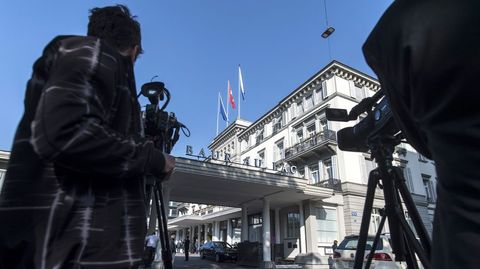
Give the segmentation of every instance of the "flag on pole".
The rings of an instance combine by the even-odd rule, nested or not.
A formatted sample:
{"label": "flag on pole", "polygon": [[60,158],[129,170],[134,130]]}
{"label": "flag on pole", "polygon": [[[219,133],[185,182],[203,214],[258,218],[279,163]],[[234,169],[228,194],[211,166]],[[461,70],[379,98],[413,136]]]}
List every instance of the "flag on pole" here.
{"label": "flag on pole", "polygon": [[242,96],[242,100],[245,100],[245,92],[244,88],[242,75],[240,65],[239,66],[239,88]]}
{"label": "flag on pole", "polygon": [[236,110],[236,106],[232,91],[229,80],[228,81],[228,94],[229,102],[234,110],[235,108]]}
{"label": "flag on pole", "polygon": [[223,101],[220,95],[219,94],[220,100],[219,112],[217,113],[220,113],[224,121],[228,121],[228,117],[226,111],[226,110],[223,104]]}

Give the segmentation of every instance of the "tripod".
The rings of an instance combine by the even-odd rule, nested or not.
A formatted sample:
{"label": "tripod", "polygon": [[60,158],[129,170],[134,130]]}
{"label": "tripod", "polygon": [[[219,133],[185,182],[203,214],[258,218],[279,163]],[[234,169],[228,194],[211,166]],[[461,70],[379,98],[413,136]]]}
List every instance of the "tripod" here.
{"label": "tripod", "polygon": [[[165,269],[173,269],[172,252],[169,241],[168,230],[167,223],[168,225],[168,219],[166,215],[161,181],[167,180],[168,175],[167,175],[162,179],[153,178],[153,186],[151,190],[154,194],[153,200],[155,204],[155,208],[157,217],[161,248],[162,261]],[[170,153],[173,145],[176,141],[165,141],[165,139],[161,139],[160,141],[157,140],[155,144],[157,148],[162,149],[163,152]],[[148,200],[152,199],[148,196]]]}
{"label": "tripod", "polygon": [[[370,172],[368,180],[367,191],[361,225],[354,265],[354,269],[362,269],[369,226],[376,186],[378,185],[384,191],[385,206],[380,224],[364,268],[369,268],[373,258],[384,224],[387,218],[390,229],[392,250],[395,255],[395,261],[406,261],[408,268],[417,269],[418,264],[416,259],[417,255],[425,269],[431,269],[429,258],[430,258],[431,243],[426,230],[405,183],[405,180],[399,167],[392,166],[394,147],[400,143],[400,138],[396,136],[377,135],[369,139],[368,143],[372,155],[379,167]],[[414,233],[408,224],[405,217],[401,201],[403,201],[412,220],[416,232],[420,240],[418,242]]]}

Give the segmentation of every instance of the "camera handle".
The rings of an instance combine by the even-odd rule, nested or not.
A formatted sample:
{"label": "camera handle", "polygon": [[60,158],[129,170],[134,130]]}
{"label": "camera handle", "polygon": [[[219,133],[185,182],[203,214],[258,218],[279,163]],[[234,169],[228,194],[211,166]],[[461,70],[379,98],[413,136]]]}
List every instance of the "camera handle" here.
{"label": "camera handle", "polygon": [[[408,268],[418,268],[418,265],[415,254],[417,255],[425,269],[431,268],[429,259],[431,246],[430,240],[411,196],[405,183],[405,180],[400,169],[392,165],[394,147],[400,141],[395,137],[378,136],[369,139],[369,145],[372,154],[379,167],[370,172],[368,180],[367,191],[359,236],[355,258],[354,269],[361,269],[363,264],[369,226],[376,186],[378,185],[383,189],[385,201],[385,209],[382,213],[382,220],[378,229],[365,268],[369,268],[378,243],[385,220],[388,218],[391,236],[392,248],[395,255],[395,259],[401,261],[406,261]],[[400,195],[408,211],[418,235],[420,239],[420,244],[417,240],[412,230],[405,219],[401,202]]]}

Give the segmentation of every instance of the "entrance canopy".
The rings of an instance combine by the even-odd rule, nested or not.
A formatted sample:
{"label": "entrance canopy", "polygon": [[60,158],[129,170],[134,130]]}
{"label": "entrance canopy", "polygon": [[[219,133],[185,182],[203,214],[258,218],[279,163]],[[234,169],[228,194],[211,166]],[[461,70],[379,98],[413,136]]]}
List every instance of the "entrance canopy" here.
{"label": "entrance canopy", "polygon": [[317,186],[309,185],[306,179],[283,175],[279,173],[268,172],[264,169],[242,166],[242,165],[217,161],[202,161],[183,158],[177,158],[176,167],[170,179],[166,184],[170,190],[170,200],[179,202],[183,202],[234,207],[238,208],[245,205],[251,210],[262,209],[262,198],[268,198],[272,207],[281,207],[294,204],[308,199],[315,200],[321,200],[332,196],[334,190]]}

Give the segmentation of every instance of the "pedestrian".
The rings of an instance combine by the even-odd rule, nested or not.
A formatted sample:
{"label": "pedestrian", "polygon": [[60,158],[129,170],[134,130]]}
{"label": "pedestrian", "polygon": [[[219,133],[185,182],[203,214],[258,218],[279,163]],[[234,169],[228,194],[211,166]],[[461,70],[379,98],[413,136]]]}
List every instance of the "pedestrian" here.
{"label": "pedestrian", "polygon": [[189,249],[190,243],[189,236],[187,236],[183,243],[184,247],[185,257],[185,261],[188,261],[189,259]]}
{"label": "pedestrian", "polygon": [[155,256],[156,250],[159,240],[159,239],[155,232],[153,232],[148,236],[146,237],[145,248],[145,267],[147,267],[151,265],[153,261]]}
{"label": "pedestrian", "polygon": [[[101,264],[101,268],[134,268],[141,263],[146,231],[146,216],[144,190],[144,176],[148,174],[161,178],[173,170],[175,159],[156,148],[153,142],[143,138],[142,118],[135,85],[134,64],[142,50],[140,25],[126,6],[117,5],[91,9],[89,18],[87,36],[56,36],[44,49],[42,55],[34,64],[31,78],[27,85],[24,101],[24,113],[16,132],[0,198],[0,268],[90,268]],[[56,17],[62,15],[52,13],[47,16]]]}
{"label": "pedestrian", "polygon": [[338,245],[338,241],[336,240],[335,239],[332,246],[332,250],[335,251],[338,246],[337,243]]}
{"label": "pedestrian", "polygon": [[172,235],[169,244],[170,242],[170,248],[172,256],[172,264],[174,263],[175,259],[176,252],[175,235]]}

